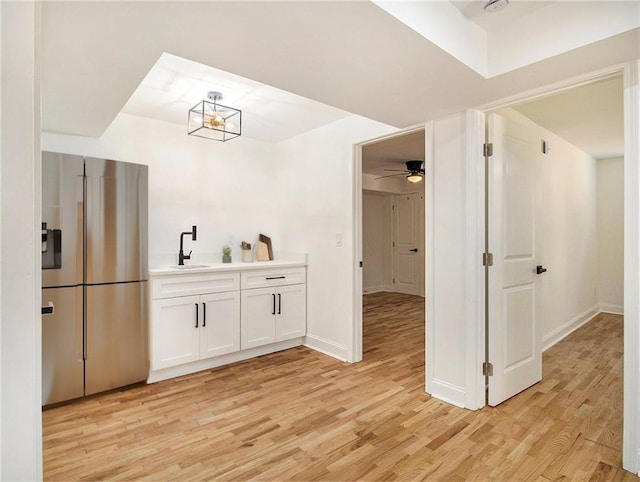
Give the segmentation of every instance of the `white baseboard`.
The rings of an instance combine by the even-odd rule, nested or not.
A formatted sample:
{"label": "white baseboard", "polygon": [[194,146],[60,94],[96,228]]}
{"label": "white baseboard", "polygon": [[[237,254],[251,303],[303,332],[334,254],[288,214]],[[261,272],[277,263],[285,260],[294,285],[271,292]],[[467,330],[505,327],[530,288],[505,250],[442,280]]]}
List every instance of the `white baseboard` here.
{"label": "white baseboard", "polygon": [[542,351],[545,351],[588,322],[600,313],[599,305],[595,305],[581,314],[570,320],[549,334],[543,337],[542,342]]}
{"label": "white baseboard", "polygon": [[180,365],[159,370],[151,370],[146,383],[152,383],[209,369],[245,360],[259,356],[303,345],[304,338],[294,338],[294,339],[240,351],[216,357]]}
{"label": "white baseboard", "polygon": [[435,379],[431,379],[431,390],[430,395],[433,397],[461,408],[465,408],[465,391],[464,387],[457,386],[441,380]]}
{"label": "white baseboard", "polygon": [[622,315],[624,314],[624,307],[621,305],[617,305],[602,303],[601,302],[598,306],[600,312],[605,313],[611,314]]}
{"label": "white baseboard", "polygon": [[369,294],[381,292],[395,292],[395,290],[393,286],[385,285],[383,286],[378,286],[366,288],[363,288],[363,294]]}
{"label": "white baseboard", "polygon": [[348,361],[349,359],[347,347],[336,343],[318,336],[307,334],[304,346],[342,361]]}
{"label": "white baseboard", "polygon": [[385,287],[381,285],[379,286],[375,286],[364,288],[363,289],[363,294],[370,294],[374,293],[381,292],[385,291]]}

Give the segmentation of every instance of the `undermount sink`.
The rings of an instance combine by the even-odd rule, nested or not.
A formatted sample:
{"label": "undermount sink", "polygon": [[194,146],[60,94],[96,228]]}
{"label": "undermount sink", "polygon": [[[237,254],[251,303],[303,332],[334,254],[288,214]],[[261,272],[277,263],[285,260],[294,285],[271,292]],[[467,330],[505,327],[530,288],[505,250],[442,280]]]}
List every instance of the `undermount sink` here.
{"label": "undermount sink", "polygon": [[170,266],[170,268],[175,269],[181,270],[188,269],[207,268],[210,267],[209,265],[193,264],[189,265],[176,265]]}

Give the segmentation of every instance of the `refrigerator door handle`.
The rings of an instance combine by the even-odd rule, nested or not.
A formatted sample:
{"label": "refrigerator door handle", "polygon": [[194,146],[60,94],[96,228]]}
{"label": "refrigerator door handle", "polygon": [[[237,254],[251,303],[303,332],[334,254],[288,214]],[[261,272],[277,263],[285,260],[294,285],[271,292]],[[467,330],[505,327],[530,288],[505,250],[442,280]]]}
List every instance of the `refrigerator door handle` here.
{"label": "refrigerator door handle", "polygon": [[86,360],[89,355],[88,328],[86,324],[86,314],[84,302],[86,295],[86,287],[77,287],[76,306],[76,354],[79,360]]}

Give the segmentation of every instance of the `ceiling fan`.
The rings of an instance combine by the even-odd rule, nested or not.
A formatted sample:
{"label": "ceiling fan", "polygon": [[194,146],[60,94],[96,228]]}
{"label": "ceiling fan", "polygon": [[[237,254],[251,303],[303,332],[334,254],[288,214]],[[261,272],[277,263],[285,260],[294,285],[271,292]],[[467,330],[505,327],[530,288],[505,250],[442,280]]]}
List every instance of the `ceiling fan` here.
{"label": "ceiling fan", "polygon": [[392,169],[383,169],[386,171],[397,171],[401,174],[394,174],[378,177],[375,179],[379,179],[403,175],[405,175],[407,180],[412,183],[416,183],[422,181],[425,171],[422,167],[423,161],[419,160],[409,160],[405,162],[406,166],[406,170]]}

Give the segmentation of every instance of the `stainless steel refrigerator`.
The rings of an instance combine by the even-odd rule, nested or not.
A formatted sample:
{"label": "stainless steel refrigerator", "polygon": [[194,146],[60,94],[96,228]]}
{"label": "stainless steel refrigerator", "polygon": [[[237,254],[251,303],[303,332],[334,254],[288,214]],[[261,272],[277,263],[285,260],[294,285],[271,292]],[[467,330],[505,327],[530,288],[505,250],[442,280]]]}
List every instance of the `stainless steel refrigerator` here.
{"label": "stainless steel refrigerator", "polygon": [[47,152],[43,152],[42,159],[42,314],[42,354],[43,406],[100,392],[146,380],[149,366],[148,348],[147,277],[147,191],[148,167],[143,165]]}

